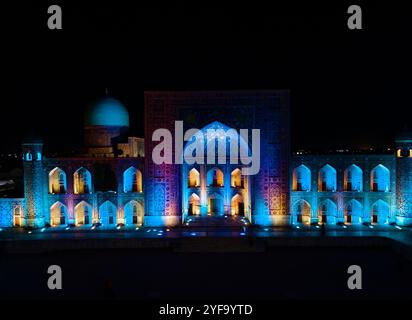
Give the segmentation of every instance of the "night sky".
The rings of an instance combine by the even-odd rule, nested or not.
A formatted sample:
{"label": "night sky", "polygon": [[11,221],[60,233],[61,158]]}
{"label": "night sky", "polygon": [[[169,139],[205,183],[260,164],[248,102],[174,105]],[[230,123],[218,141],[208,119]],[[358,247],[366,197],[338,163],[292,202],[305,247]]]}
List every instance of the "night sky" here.
{"label": "night sky", "polygon": [[[394,136],[407,125],[412,128],[411,113],[411,50],[412,13],[408,11],[406,2],[334,2],[324,3],[311,1],[307,4],[297,1],[271,1],[271,6],[258,3],[223,7],[217,4],[200,5],[155,3],[131,5],[131,1],[115,1],[111,4],[65,1],[19,2],[13,7],[1,7],[5,15],[2,42],[3,87],[4,93],[1,105],[0,152],[18,152],[21,140],[27,136],[42,137],[46,144],[46,151],[67,151],[79,145],[82,140],[83,111],[92,101],[104,95],[106,89],[127,106],[130,114],[133,134],[143,136],[143,90],[156,90],[291,89],[292,149],[309,149],[384,147],[392,144]],[[347,9],[350,4],[360,4],[363,10],[363,31],[352,31],[347,28]],[[61,4],[63,12],[63,30],[48,30],[47,25],[47,7],[52,4]]]}

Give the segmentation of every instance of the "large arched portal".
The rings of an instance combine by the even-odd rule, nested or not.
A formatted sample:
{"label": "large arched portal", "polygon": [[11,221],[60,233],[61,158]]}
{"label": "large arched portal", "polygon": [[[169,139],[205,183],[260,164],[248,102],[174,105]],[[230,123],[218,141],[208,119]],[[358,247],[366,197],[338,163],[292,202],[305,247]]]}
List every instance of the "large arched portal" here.
{"label": "large arched portal", "polygon": [[[244,157],[250,156],[249,147],[246,140],[235,130],[219,122],[215,121],[195,132],[188,140],[183,149],[184,158],[182,176],[182,207],[186,216],[201,216],[190,221],[204,221],[202,217],[210,215],[216,216],[231,215],[245,215],[250,219],[250,207],[251,191],[249,187],[249,176],[245,175],[246,165],[242,162]],[[205,156],[201,163],[197,162],[200,154]],[[222,219],[222,223],[233,219]],[[220,219],[213,218],[214,223]],[[236,150],[235,160],[233,156]],[[209,162],[210,158],[214,161]]]}
{"label": "large arched portal", "polygon": [[[224,212],[230,215],[230,204],[233,194],[238,191],[231,188],[230,173],[237,167],[250,167],[249,171],[242,170],[246,178],[245,182],[249,183],[249,192],[242,192],[247,213],[253,212],[251,222],[257,225],[286,225],[289,220],[288,198],[290,190],[288,173],[290,156],[289,137],[289,126],[287,125],[289,116],[289,93],[285,91],[264,90],[257,91],[159,92],[145,92],[145,148],[146,152],[145,165],[145,210],[148,214],[144,219],[148,226],[167,225],[176,225],[185,221],[189,198],[193,192],[199,195],[201,206],[201,217],[207,216],[208,198],[213,192],[220,193],[224,200]],[[188,140],[199,131],[203,132],[209,129],[220,129],[225,133],[213,132],[210,140],[226,141],[227,128],[236,130],[250,146],[250,152],[243,163],[224,165],[218,161],[212,163],[208,161],[194,163],[190,161],[198,157],[206,160],[200,146],[205,145],[196,139]],[[219,190],[209,187],[206,181],[207,169],[215,166],[221,167],[225,177],[224,187]],[[198,191],[188,187],[188,172],[194,165],[200,174],[200,185]],[[164,165],[159,165],[159,158],[151,155],[163,152],[169,145],[175,152],[160,155],[165,161]],[[164,128],[168,138],[160,142],[162,134],[157,129]],[[182,165],[171,165],[165,163],[179,162],[183,158]],[[242,150],[241,144],[238,138],[237,150]],[[232,220],[224,218],[220,221]],[[163,200],[159,206],[159,199]]]}

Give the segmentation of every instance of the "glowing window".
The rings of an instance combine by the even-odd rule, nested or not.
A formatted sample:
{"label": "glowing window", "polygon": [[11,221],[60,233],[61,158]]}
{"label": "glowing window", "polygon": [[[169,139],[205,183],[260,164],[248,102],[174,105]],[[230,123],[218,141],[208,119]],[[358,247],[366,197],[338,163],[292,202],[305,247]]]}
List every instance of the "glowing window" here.
{"label": "glowing window", "polygon": [[50,222],[51,226],[55,226],[64,225],[67,223],[67,209],[65,205],[60,202],[57,202],[51,206],[50,209]]}
{"label": "glowing window", "polygon": [[224,183],[224,177],[223,173],[220,169],[216,168],[212,168],[207,174],[207,182],[208,186],[217,187],[223,187]]}
{"label": "glowing window", "polygon": [[380,164],[374,168],[371,172],[371,191],[376,192],[389,192],[390,188],[390,171],[386,167],[381,164]]}
{"label": "glowing window", "polygon": [[200,199],[198,195],[194,193],[190,196],[189,200],[188,209],[188,215],[199,215],[200,213]]}
{"label": "glowing window", "polygon": [[200,175],[198,171],[194,168],[193,168],[189,171],[188,180],[188,187],[192,188],[201,186],[200,185]]}
{"label": "glowing window", "polygon": [[65,172],[61,169],[57,167],[56,166],[49,174],[49,193],[52,194],[61,194],[66,193],[67,188],[66,185],[66,176]]}
{"label": "glowing window", "polygon": [[337,208],[336,204],[332,201],[328,199],[321,203],[319,207],[318,216],[319,222],[324,223],[331,224],[335,224],[336,222],[337,212]]}
{"label": "glowing window", "polygon": [[293,170],[292,185],[292,190],[295,191],[310,191],[311,189],[311,172],[309,168],[304,165],[299,166]]}
{"label": "glowing window", "polygon": [[328,191],[335,192],[337,188],[336,174],[336,170],[331,166],[327,164],[321,168],[319,172],[318,183],[318,190],[321,191]]}
{"label": "glowing window", "polygon": [[388,223],[388,221],[390,210],[389,205],[384,201],[380,199],[381,200],[376,201],[372,207],[371,214],[371,222],[375,224],[383,224]]}
{"label": "glowing window", "polygon": [[124,182],[123,188],[125,193],[132,192],[142,192],[142,172],[134,167],[131,167],[125,171],[123,175],[123,184]]}
{"label": "glowing window", "polygon": [[241,169],[237,168],[233,170],[231,174],[231,186],[237,188],[243,188],[244,186],[244,178],[241,173]]}
{"label": "glowing window", "polygon": [[88,194],[92,192],[92,181],[90,172],[85,168],[82,167],[77,170],[74,174],[74,193],[77,194]]}
{"label": "glowing window", "polygon": [[344,190],[347,191],[354,191],[361,192],[363,189],[363,173],[361,169],[357,166],[353,164],[347,168],[344,172]]}

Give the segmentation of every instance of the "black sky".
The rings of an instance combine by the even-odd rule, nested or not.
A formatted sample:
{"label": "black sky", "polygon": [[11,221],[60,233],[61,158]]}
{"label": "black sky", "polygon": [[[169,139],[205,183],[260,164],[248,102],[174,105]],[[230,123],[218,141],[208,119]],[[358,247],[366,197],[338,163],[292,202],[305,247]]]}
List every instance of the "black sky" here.
{"label": "black sky", "polygon": [[[87,105],[104,94],[106,86],[112,96],[121,100],[129,108],[134,134],[143,135],[143,90],[291,89],[292,148],[358,148],[370,146],[383,147],[392,143],[394,135],[408,123],[411,128],[411,47],[412,15],[404,2],[355,2],[363,8],[363,31],[350,31],[347,27],[347,7],[354,2],[334,2],[271,1],[271,5],[256,2],[222,7],[219,3],[198,5],[179,3],[165,5],[159,2],[143,3],[132,6],[131,1],[114,1],[110,4],[66,1],[32,1],[3,7],[5,32],[2,42],[5,98],[1,104],[0,152],[17,151],[24,136],[35,134],[44,139],[49,150],[64,150],[80,144],[83,111]],[[47,29],[47,7],[52,4],[61,4],[63,12],[63,30],[53,31]]]}

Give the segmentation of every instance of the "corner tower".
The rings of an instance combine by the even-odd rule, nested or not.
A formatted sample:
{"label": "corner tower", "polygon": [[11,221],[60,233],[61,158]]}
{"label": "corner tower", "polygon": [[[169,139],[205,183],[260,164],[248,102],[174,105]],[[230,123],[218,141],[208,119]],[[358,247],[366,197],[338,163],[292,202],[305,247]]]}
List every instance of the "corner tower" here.
{"label": "corner tower", "polygon": [[44,226],[43,197],[43,155],[42,151],[43,147],[43,143],[39,142],[31,142],[29,143],[23,143],[22,147],[23,155],[24,184],[25,204],[27,214],[25,224],[27,226],[36,228]]}
{"label": "corner tower", "polygon": [[396,139],[396,178],[397,191],[396,189],[397,206],[398,210],[396,220],[397,224],[402,225],[412,225],[412,132],[406,132]]}

